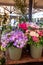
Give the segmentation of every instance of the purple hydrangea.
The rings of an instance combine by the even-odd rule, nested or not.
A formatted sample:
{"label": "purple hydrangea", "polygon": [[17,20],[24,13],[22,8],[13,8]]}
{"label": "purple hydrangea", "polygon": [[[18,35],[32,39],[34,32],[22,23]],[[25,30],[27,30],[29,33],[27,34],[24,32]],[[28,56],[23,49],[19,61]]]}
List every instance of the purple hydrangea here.
{"label": "purple hydrangea", "polygon": [[27,40],[28,42],[27,36],[25,36],[25,35],[22,31],[18,30],[14,31],[13,31],[9,33],[8,33],[1,37],[2,46],[4,47],[8,47],[6,46],[11,43],[8,42],[13,42],[12,45],[18,48],[23,48],[26,44]]}

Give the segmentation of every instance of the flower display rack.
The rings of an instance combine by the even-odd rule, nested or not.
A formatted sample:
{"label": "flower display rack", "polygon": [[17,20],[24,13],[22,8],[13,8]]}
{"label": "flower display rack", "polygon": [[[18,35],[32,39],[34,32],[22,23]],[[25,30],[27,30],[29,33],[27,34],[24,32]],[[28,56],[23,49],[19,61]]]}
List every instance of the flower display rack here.
{"label": "flower display rack", "polygon": [[7,65],[11,64],[9,65],[14,64],[19,64],[31,62],[43,62],[43,55],[41,58],[35,59],[31,57],[30,53],[23,53],[21,59],[16,61],[10,59],[8,54],[7,57],[6,61],[7,59],[6,63]]}

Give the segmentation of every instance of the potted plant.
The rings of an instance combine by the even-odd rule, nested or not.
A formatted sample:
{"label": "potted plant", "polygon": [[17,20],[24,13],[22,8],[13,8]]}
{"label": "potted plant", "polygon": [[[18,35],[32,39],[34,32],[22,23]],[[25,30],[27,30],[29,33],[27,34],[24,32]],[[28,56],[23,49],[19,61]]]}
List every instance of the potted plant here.
{"label": "potted plant", "polygon": [[15,60],[17,60],[21,58],[22,50],[23,47],[25,46],[28,39],[27,40],[27,36],[25,36],[25,35],[22,31],[18,30],[14,31],[13,31],[4,35],[1,39],[3,49],[4,48],[8,48],[9,49],[9,53],[10,59]]}
{"label": "potted plant", "polygon": [[43,40],[43,32],[39,30],[28,30],[26,31],[26,35],[27,35],[29,40],[28,43],[29,45],[30,43],[30,52],[32,57],[35,58],[40,58],[42,54],[42,50]]}

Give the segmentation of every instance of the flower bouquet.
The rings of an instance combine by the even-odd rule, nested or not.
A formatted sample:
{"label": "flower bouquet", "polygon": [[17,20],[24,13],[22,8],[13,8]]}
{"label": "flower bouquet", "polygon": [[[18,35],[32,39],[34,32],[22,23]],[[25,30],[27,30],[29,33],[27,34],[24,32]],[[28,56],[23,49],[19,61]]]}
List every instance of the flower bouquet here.
{"label": "flower bouquet", "polygon": [[25,36],[25,35],[22,31],[18,30],[14,31],[13,31],[4,35],[1,39],[3,49],[4,48],[9,48],[9,53],[10,57],[12,60],[16,60],[20,59],[22,51],[22,49],[26,44],[27,40],[28,42],[27,36]]}
{"label": "flower bouquet", "polygon": [[42,53],[42,49],[43,41],[43,31],[41,30],[27,30],[26,32],[26,36],[27,34],[29,41],[28,39],[28,44],[30,44],[30,47],[31,55],[33,58],[37,58],[41,57]]}

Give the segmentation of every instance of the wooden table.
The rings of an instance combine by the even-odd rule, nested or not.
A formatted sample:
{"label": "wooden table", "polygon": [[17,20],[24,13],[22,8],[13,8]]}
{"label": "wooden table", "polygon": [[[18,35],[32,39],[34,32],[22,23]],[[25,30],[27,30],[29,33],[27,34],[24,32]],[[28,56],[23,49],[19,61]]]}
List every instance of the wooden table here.
{"label": "wooden table", "polygon": [[23,53],[21,59],[16,61],[10,59],[8,55],[7,58],[7,62],[6,60],[7,65],[10,64],[10,65],[13,64],[19,64],[31,62],[43,62],[43,55],[41,58],[35,59],[32,58],[29,53]]}

